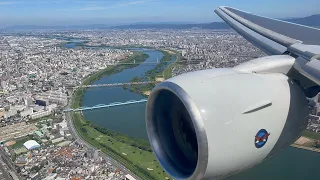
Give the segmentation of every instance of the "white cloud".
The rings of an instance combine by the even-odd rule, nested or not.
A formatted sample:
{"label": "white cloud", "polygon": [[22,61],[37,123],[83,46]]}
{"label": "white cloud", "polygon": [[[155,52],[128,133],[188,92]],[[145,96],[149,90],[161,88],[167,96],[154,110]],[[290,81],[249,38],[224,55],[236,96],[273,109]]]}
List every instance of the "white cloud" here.
{"label": "white cloud", "polygon": [[133,1],[121,3],[113,5],[105,6],[90,6],[78,9],[78,10],[85,11],[93,11],[104,10],[114,8],[133,5],[139,4],[143,4],[154,1],[155,0],[136,0],[138,1]]}
{"label": "white cloud", "polygon": [[103,6],[105,7],[99,6],[93,6],[89,7],[81,8],[78,10],[85,11],[91,11],[104,10],[112,8],[115,8],[112,6]]}
{"label": "white cloud", "polygon": [[0,5],[4,5],[17,4],[19,2],[6,1],[8,2],[0,2]]}
{"label": "white cloud", "polygon": [[121,4],[124,5],[131,5],[138,4],[142,4],[153,1],[151,0],[138,0],[140,1],[135,1]]}

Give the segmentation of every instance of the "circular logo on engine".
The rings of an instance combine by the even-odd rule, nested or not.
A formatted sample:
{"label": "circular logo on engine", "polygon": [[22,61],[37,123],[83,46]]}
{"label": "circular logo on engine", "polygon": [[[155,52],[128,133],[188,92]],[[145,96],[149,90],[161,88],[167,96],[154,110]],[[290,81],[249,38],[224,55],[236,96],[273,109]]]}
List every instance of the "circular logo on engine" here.
{"label": "circular logo on engine", "polygon": [[269,133],[264,129],[262,129],[258,131],[255,137],[255,146],[256,148],[260,148],[264,146],[266,143],[270,134],[271,133]]}

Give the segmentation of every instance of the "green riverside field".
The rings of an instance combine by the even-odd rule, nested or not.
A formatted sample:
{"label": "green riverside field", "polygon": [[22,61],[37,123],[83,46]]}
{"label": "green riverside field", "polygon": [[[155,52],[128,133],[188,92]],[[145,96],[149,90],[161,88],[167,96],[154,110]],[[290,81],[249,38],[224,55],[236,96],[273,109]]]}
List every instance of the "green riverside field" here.
{"label": "green riverside field", "polygon": [[320,140],[320,134],[315,132],[305,130],[302,135],[302,136],[313,139],[318,140]]}

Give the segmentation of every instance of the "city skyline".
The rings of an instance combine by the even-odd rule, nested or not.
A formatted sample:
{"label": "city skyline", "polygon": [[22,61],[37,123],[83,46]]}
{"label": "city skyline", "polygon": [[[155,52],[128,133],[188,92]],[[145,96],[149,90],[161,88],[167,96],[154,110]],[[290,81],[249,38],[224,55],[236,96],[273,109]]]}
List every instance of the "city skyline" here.
{"label": "city skyline", "polygon": [[101,0],[72,0],[68,1],[64,0],[50,0],[46,1],[34,0],[33,1],[21,0],[11,1],[5,0],[0,2],[0,27],[15,25],[75,25],[98,24],[117,25],[141,22],[157,22],[201,23],[206,22],[222,21],[214,14],[213,10],[218,6],[224,5],[233,7],[257,14],[274,18],[284,18],[303,17],[320,13],[316,5],[318,0],[311,0],[307,3],[297,0],[286,0],[279,2],[274,0],[268,1],[258,1],[248,0],[239,2],[234,0],[228,0],[224,1],[220,0],[214,1],[201,0],[197,1],[185,0],[186,1],[179,0],[172,2],[168,0],[109,0],[105,1]]}

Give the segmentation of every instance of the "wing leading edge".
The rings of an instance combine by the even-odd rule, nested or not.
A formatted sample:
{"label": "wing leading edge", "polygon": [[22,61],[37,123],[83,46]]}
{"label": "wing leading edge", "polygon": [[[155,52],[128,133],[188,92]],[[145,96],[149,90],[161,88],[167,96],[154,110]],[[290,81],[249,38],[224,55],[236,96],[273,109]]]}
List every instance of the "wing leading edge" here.
{"label": "wing leading edge", "polygon": [[228,24],[236,31],[250,42],[268,54],[273,55],[288,54],[296,58],[296,61],[294,67],[300,74],[317,84],[320,85],[320,30],[315,28],[287,22],[269,18],[256,15],[229,7],[220,6],[214,11]]}

